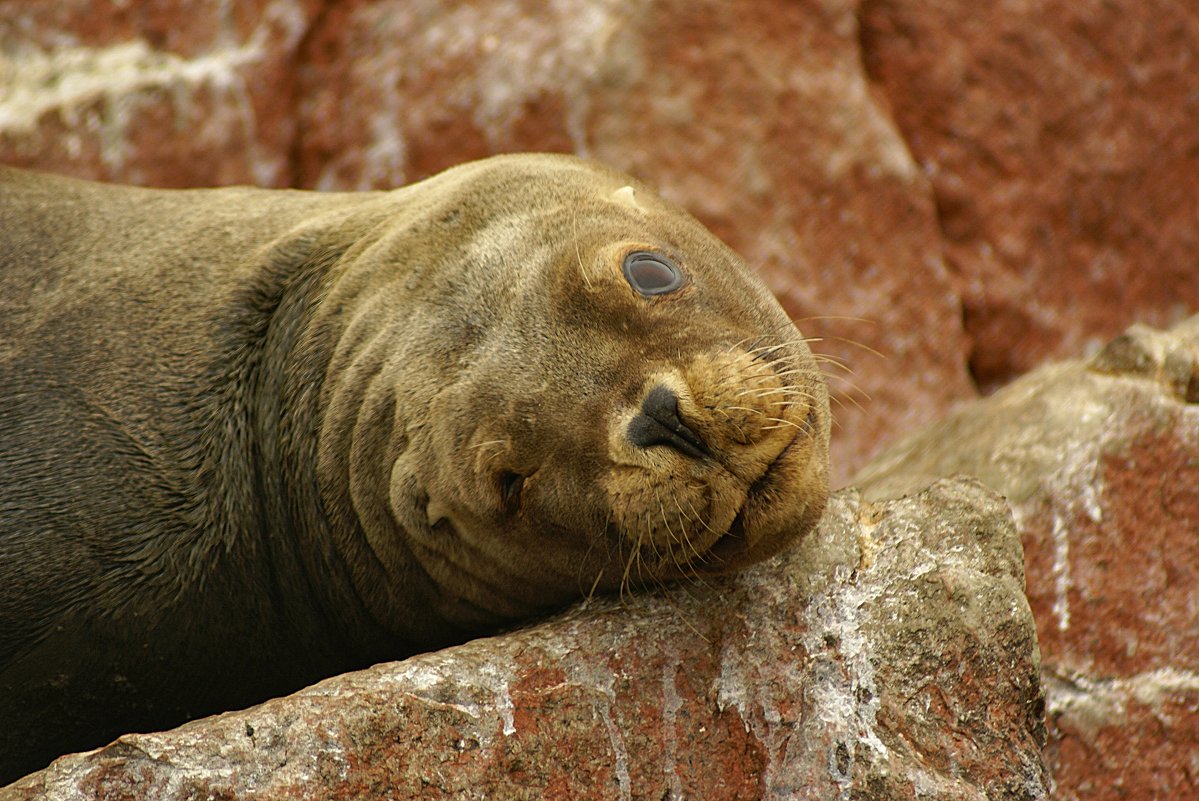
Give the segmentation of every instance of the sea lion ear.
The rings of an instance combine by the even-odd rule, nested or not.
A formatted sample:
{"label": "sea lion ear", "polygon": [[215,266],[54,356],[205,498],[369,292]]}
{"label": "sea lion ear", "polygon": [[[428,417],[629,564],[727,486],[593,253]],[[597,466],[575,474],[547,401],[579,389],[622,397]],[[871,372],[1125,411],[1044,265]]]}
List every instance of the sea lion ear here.
{"label": "sea lion ear", "polygon": [[670,293],[684,286],[685,277],[681,269],[668,258],[663,255],[647,251],[633,251],[625,256],[622,267],[623,274],[631,287],[640,295],[648,297]]}
{"label": "sea lion ear", "polygon": [[619,203],[623,204],[640,211],[645,211],[637,200],[634,188],[626,185],[614,191],[611,196],[611,199]]}

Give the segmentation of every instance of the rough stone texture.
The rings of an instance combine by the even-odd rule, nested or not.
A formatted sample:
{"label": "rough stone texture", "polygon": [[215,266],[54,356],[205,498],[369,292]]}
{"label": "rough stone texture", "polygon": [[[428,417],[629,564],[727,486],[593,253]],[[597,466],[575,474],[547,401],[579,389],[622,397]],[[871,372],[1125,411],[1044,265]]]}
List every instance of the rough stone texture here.
{"label": "rough stone texture", "polygon": [[196,722],[167,733],[126,735],[107,748],[67,758],[0,791],[2,801],[25,799],[355,798],[654,799],[1045,799],[1043,708],[1032,619],[1024,596],[1020,545],[1003,500],[972,480],[944,481],[909,499],[875,505],[862,503],[853,489],[835,496],[822,526],[793,551],[730,580],[601,603],[536,627],[328,680],[287,698]]}
{"label": "rough stone texture", "polygon": [[862,17],[865,66],[889,102],[899,128],[934,189],[947,264],[960,276],[967,333],[977,343],[971,357],[972,372],[985,389],[1004,383],[1050,357],[1064,358],[1093,350],[1134,321],[1168,326],[1199,307],[1196,253],[1199,249],[1199,42],[1199,17],[1194,3],[1171,0],[1043,0],[979,4],[969,0],[863,0]]}
{"label": "rough stone texture", "polygon": [[971,473],[1009,498],[1023,539],[1028,587],[1043,655],[1052,734],[1047,753],[1061,799],[1178,799],[1199,797],[1199,316],[1166,333],[1136,325],[1092,359],[1044,367],[930,428],[896,444],[856,477],[868,498],[890,497],[921,488],[931,476]]}
{"label": "rough stone texture", "polygon": [[293,184],[289,155],[298,135],[295,68],[298,48],[316,17],[317,0],[163,0],[95,3],[91,0],[0,0],[0,162],[122,182],[162,186],[186,186],[249,183],[275,187]]}

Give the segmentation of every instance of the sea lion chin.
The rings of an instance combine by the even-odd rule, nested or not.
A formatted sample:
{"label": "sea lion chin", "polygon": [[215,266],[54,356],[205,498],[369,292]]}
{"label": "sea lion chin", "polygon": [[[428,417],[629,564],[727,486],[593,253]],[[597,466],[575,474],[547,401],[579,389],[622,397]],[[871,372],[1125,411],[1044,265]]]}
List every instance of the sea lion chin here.
{"label": "sea lion chin", "polygon": [[289,691],[327,675],[458,641],[557,608],[587,593],[735,570],[775,554],[815,526],[827,497],[829,416],[826,386],[805,340],[745,263],[690,216],[621,173],[568,156],[519,154],[469,163],[394,192],[341,194],[240,189],[165,191],[110,186],[0,169],[0,208],[8,229],[0,247],[0,649],[0,783],[64,750],[95,746],[127,729],[160,727]]}

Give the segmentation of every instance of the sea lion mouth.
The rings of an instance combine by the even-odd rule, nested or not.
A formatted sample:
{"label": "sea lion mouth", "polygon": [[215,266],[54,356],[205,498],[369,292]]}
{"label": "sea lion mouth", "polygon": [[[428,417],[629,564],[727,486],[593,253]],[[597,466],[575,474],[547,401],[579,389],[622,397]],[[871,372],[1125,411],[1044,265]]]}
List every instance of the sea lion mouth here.
{"label": "sea lion mouth", "polygon": [[[745,504],[743,504],[726,533],[719,538],[708,550],[702,563],[696,566],[707,571],[720,572],[722,568],[731,563],[739,562],[741,557],[749,550],[744,527],[744,520]],[[750,503],[748,495],[746,504]]]}
{"label": "sea lion mouth", "polygon": [[753,481],[747,494],[747,502],[756,495],[760,495],[768,489],[773,479],[773,474],[777,466],[781,464],[789,455],[800,440],[803,431],[797,430],[788,442],[778,454],[767,466],[761,475]]}
{"label": "sea lion mouth", "polygon": [[751,485],[729,528],[707,550],[680,567],[688,567],[717,573],[736,568],[744,563],[746,554],[751,551],[751,544],[745,528],[746,513],[748,509],[761,503],[763,496],[768,492],[777,475],[776,468],[785,461],[801,439],[801,432],[797,431],[789,442]]}

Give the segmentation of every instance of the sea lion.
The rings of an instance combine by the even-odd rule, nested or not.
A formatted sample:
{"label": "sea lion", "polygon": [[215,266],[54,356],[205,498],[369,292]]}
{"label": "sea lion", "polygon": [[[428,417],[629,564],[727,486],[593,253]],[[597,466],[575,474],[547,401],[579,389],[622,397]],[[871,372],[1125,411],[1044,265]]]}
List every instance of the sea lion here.
{"label": "sea lion", "polygon": [[826,503],[829,417],[825,384],[804,338],[744,262],[691,217],[627,176],[569,156],[516,154],[470,163],[395,191],[345,194],[247,189],[163,190],[113,186],[5,169],[0,174],[0,772],[8,780],[63,752],[100,745],[122,732],[172,726],[194,716],[251,704],[339,672],[461,641],[557,608],[589,592],[733,570],[769,556],[812,529]]}

